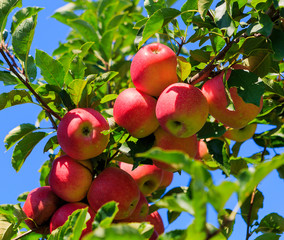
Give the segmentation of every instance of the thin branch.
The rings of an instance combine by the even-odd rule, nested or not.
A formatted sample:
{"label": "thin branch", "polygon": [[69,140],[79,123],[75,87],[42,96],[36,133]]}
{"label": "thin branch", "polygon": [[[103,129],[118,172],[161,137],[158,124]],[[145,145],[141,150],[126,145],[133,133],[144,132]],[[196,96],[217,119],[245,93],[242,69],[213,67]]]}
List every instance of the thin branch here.
{"label": "thin branch", "polygon": [[34,231],[30,230],[12,239],[13,240],[18,240],[24,237],[25,236],[26,236],[33,232]]}

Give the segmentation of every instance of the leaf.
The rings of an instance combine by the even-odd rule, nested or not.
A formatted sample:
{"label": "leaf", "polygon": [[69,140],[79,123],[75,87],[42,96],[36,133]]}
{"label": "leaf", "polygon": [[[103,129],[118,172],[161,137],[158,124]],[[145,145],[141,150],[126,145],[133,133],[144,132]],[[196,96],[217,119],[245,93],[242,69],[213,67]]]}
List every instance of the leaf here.
{"label": "leaf", "polygon": [[267,131],[263,133],[259,134],[255,134],[253,137],[253,139],[257,145],[264,147],[268,147],[272,148],[279,147],[283,147],[284,145],[284,140],[283,142],[284,134],[284,125],[282,125],[277,131],[277,129],[273,131]]}
{"label": "leaf", "polygon": [[161,9],[166,7],[165,2],[165,0],[156,1],[154,0],[144,0],[144,6],[147,11],[148,15],[150,16],[152,15],[157,11]]}
{"label": "leaf", "polygon": [[3,240],[8,240],[12,239],[13,235],[17,232],[14,229],[14,224],[11,223],[3,220],[2,221],[0,217],[0,239]]}
{"label": "leaf", "polygon": [[100,46],[101,46],[102,54],[103,52],[105,56],[104,58],[107,62],[112,58],[113,44],[114,37],[116,30],[117,29],[112,29],[105,32],[104,33],[101,39]]}
{"label": "leaf", "polygon": [[269,37],[270,41],[271,39],[272,47],[273,51],[274,49],[273,60],[277,61],[281,61],[284,57],[284,51],[283,44],[282,44],[284,40],[284,32],[275,28],[274,27],[272,33]]}
{"label": "leaf", "polygon": [[258,76],[250,72],[242,70],[232,70],[231,74],[228,80],[228,84],[229,88],[234,87],[238,88],[237,89],[238,95],[247,103],[251,103],[257,106],[260,106],[260,102],[261,98],[265,91],[265,86],[263,82],[258,77]]}
{"label": "leaf", "polygon": [[25,63],[25,68],[27,68],[26,66],[29,53],[32,42],[34,35],[35,29],[37,22],[37,14],[36,14],[32,16],[28,18],[27,18],[20,23],[14,31],[12,35],[12,44],[15,55],[22,61]]}
{"label": "leaf", "polygon": [[100,226],[104,228],[109,227],[114,219],[114,218],[118,211],[118,203],[114,202],[116,201],[112,201],[105,204],[100,208],[96,214],[93,224],[93,227],[96,228]]}
{"label": "leaf", "polygon": [[39,178],[40,186],[44,186],[48,185],[48,179],[51,167],[52,164],[50,160],[47,160],[41,167],[39,170],[40,174],[40,180]]}
{"label": "leaf", "polygon": [[213,2],[213,0],[198,0],[198,11],[200,14],[202,19],[204,19],[210,7]]}
{"label": "leaf", "polygon": [[229,13],[227,7],[227,2],[225,1],[221,1],[218,5],[215,10],[215,15],[214,19],[216,23],[217,26],[221,29],[225,29],[227,32],[228,36],[232,36],[235,30],[235,26],[234,22]]}
{"label": "leaf", "polygon": [[1,0],[0,9],[0,34],[2,40],[3,38],[2,34],[5,28],[8,16],[13,9],[17,7],[22,7],[22,1],[20,0]]}
{"label": "leaf", "polygon": [[110,72],[103,73],[97,76],[95,75],[89,75],[87,78],[88,81],[93,81],[95,88],[95,89],[100,87],[104,85],[106,83],[112,79],[119,74],[117,73],[119,72],[112,71],[108,71]]}
{"label": "leaf", "polygon": [[267,91],[278,94],[278,95],[283,96],[284,96],[284,90],[282,86],[281,86],[279,82],[277,82],[272,79],[266,78],[262,78],[262,80],[265,85],[266,91]]}
{"label": "leaf", "polygon": [[19,83],[19,80],[13,75],[12,75],[10,71],[0,71],[0,81],[2,81],[4,85],[4,86],[9,85],[15,85]]}
{"label": "leaf", "polygon": [[198,7],[198,0],[188,0],[182,5],[181,10],[181,17],[183,21],[186,25],[188,25],[192,22],[192,18],[197,11]]}
{"label": "leaf", "polygon": [[281,236],[274,233],[266,233],[262,235],[257,237],[257,238],[254,239],[256,240],[279,240]]}
{"label": "leaf", "polygon": [[156,33],[164,26],[170,22],[172,20],[181,14],[181,13],[179,10],[171,8],[162,8],[154,13],[148,20],[145,25],[145,27],[142,34],[142,39],[139,43],[138,48],[139,48],[151,37]]}
{"label": "leaf", "polygon": [[109,94],[105,95],[101,100],[100,103],[102,104],[107,102],[112,101],[116,99],[118,95],[116,94]]}
{"label": "leaf", "polygon": [[20,140],[26,135],[36,130],[36,127],[32,124],[28,124],[28,123],[26,124],[22,124],[18,126],[9,132],[6,136],[4,140],[6,150],[9,150],[14,144]]}
{"label": "leaf", "polygon": [[18,142],[14,149],[12,156],[12,165],[14,169],[18,172],[22,166],[26,159],[29,155],[33,149],[36,145],[41,140],[46,136],[47,136],[47,133],[43,132],[31,132],[23,137],[21,141]]}
{"label": "leaf", "polygon": [[273,28],[273,23],[270,18],[267,14],[262,14],[260,11],[259,13],[259,21],[255,23],[254,23],[249,27],[247,31],[248,35],[251,35],[255,33],[259,33],[263,35],[264,36],[268,37],[271,33]]}
{"label": "leaf", "polygon": [[218,212],[218,223],[219,223],[222,234],[227,238],[225,239],[229,239],[230,235],[232,234],[234,225],[235,223],[235,219],[232,221],[228,221],[229,217],[232,212],[230,209],[224,209]]}
{"label": "leaf", "polygon": [[224,126],[219,124],[215,122],[206,122],[202,128],[198,131],[197,135],[199,139],[203,139],[215,137],[219,137],[223,135],[224,134],[226,130]]}
{"label": "leaf", "polygon": [[37,68],[35,64],[35,60],[34,60],[33,56],[29,55],[27,59],[27,61],[25,65],[26,65],[26,69],[27,75],[29,79],[31,82],[35,80],[37,76]]}
{"label": "leaf", "polygon": [[44,78],[45,81],[49,84],[57,86],[61,88],[63,87],[64,83],[64,79],[65,73],[62,65],[59,61],[54,59],[46,53],[43,51],[37,49],[36,52],[36,65],[40,68],[41,72],[41,74]]}
{"label": "leaf", "polygon": [[24,90],[13,90],[8,93],[4,93],[0,94],[0,110],[13,106],[20,104],[27,103],[33,103],[32,99],[29,93],[30,92],[28,92]]}
{"label": "leaf", "polygon": [[187,239],[186,236],[186,231],[184,230],[172,230],[174,231],[167,232],[159,236],[159,240],[183,240]]}
{"label": "leaf", "polygon": [[203,62],[206,63],[210,61],[210,53],[211,52],[207,51],[201,49],[198,49],[194,50],[190,50],[190,54],[193,59],[199,62]]}
{"label": "leaf", "polygon": [[53,136],[47,141],[47,142],[44,147],[43,151],[46,152],[50,150],[53,150],[59,146],[57,138],[57,135]]}
{"label": "leaf", "polygon": [[177,57],[178,63],[177,73],[179,77],[182,81],[186,80],[187,76],[188,77],[191,72],[191,64],[186,60],[187,59],[181,56],[179,56]]}
{"label": "leaf", "polygon": [[282,234],[284,231],[284,218],[277,213],[271,213],[267,215],[266,215],[261,221],[257,229],[256,228],[256,232],[271,233],[269,232]]}

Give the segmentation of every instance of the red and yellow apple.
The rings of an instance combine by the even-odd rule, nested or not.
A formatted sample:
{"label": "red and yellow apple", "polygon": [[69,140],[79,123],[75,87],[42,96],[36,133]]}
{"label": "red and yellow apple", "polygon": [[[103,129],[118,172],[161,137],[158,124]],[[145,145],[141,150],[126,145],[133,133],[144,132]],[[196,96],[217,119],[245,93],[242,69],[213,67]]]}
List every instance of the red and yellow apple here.
{"label": "red and yellow apple", "polygon": [[64,155],[55,159],[52,166],[49,177],[49,183],[51,187],[55,194],[64,200],[68,202],[75,202],[80,201],[86,197],[88,191],[93,179],[92,171],[90,170],[91,166],[91,162],[86,167],[87,160],[83,160],[84,164],[80,164],[82,163],[73,159],[67,155]]}
{"label": "red and yellow apple", "polygon": [[160,43],[152,43],[145,46],[138,51],[134,57],[130,67],[130,72],[132,80],[134,85],[137,89],[146,93],[152,96],[159,96],[162,91],[168,86],[173,83],[179,82],[176,71],[177,65],[177,58],[175,52],[170,48]]}
{"label": "red and yellow apple", "polygon": [[247,140],[251,138],[254,134],[256,130],[257,124],[249,124],[242,128],[238,129],[231,128],[227,128],[225,133],[223,135],[224,137],[237,142],[242,142]]}
{"label": "red and yellow apple", "polygon": [[198,142],[197,155],[196,153],[195,159],[198,160],[204,160],[202,161],[210,160],[211,158],[211,156],[208,150],[206,142],[202,139],[201,138]]}
{"label": "red and yellow apple", "polygon": [[174,173],[171,171],[163,170],[163,176],[160,184],[159,189],[168,187],[172,182],[173,181]]}
{"label": "red and yellow apple", "polygon": [[155,114],[155,111],[157,100],[151,96],[144,93],[134,88],[128,88],[120,93],[117,98],[114,105],[113,110],[113,114],[115,122],[120,126],[124,128],[134,137],[138,138],[142,138],[147,136],[151,134],[158,128],[159,124]]}
{"label": "red and yellow apple", "polygon": [[161,217],[161,216],[158,211],[155,211],[151,213],[147,216],[146,221],[149,222],[154,226],[154,230],[160,235],[165,232],[163,221]]}
{"label": "red and yellow apple", "polygon": [[139,188],[137,184],[131,176],[125,171],[119,168],[115,167],[108,167],[101,172],[93,181],[89,189],[87,197],[89,203],[92,209],[96,212],[106,203],[110,201],[116,201],[118,204],[118,212],[115,217],[116,220],[124,219],[128,217],[132,214],[136,207],[138,203],[140,197],[140,193]]}
{"label": "red and yellow apple", "polygon": [[102,134],[103,131],[109,130],[109,125],[105,118],[97,111],[91,108],[77,108],[71,110],[64,115],[58,126],[57,133],[58,142],[64,152],[68,155],[74,159],[79,160],[83,160],[92,158],[102,153],[105,149],[109,141],[109,134]]}
{"label": "red and yellow apple", "polygon": [[202,128],[206,121],[208,115],[209,107],[206,99],[200,89],[191,85],[184,83],[175,83],[167,87],[161,94],[158,99],[156,107],[156,115],[159,122],[162,128],[173,135],[177,137],[184,138],[190,137],[196,133]]}

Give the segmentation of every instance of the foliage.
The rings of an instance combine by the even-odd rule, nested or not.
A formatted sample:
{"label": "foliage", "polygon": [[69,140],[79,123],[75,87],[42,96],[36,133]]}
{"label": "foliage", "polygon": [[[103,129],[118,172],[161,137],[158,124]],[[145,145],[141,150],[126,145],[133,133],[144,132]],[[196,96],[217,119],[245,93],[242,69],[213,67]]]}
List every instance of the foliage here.
{"label": "foliage", "polygon": [[[6,149],[12,151],[12,166],[18,172],[33,149],[44,139],[48,138],[44,151],[50,151],[50,160],[43,165],[41,171],[41,185],[45,185],[51,162],[60,151],[56,137],[57,126],[66,112],[77,107],[91,107],[101,112],[111,123],[113,103],[119,93],[124,89],[132,86],[129,70],[132,56],[144,45],[154,41],[159,41],[174,49],[179,56],[178,75],[181,81],[200,87],[209,78],[235,64],[246,64],[251,72],[234,70],[227,86],[235,86],[244,101],[258,105],[263,96],[263,109],[253,122],[274,127],[270,130],[254,135],[252,140],[264,150],[246,158],[237,155],[241,143],[237,143],[232,147],[228,141],[222,138],[225,128],[209,116],[205,126],[197,133],[199,139],[215,138],[207,142],[212,161],[224,174],[224,181],[216,185],[213,180],[211,166],[192,159],[178,151],[164,151],[158,148],[152,148],[153,138],[137,139],[130,137],[126,131],[115,124],[111,124],[111,136],[108,148],[94,160],[98,172],[105,167],[105,162],[133,158],[136,164],[152,158],[174,165],[191,176],[190,185],[169,190],[162,194],[155,194],[151,197],[152,209],[166,208],[168,212],[168,219],[171,224],[183,211],[190,214],[194,221],[187,227],[162,234],[159,239],[215,239],[228,239],[234,229],[235,218],[239,211],[248,226],[247,239],[254,233],[260,233],[256,239],[278,239],[284,231],[284,218],[277,213],[271,213],[258,220],[258,210],[263,207],[263,194],[257,190],[258,184],[271,172],[278,168],[279,174],[283,179],[284,154],[268,159],[264,159],[268,148],[284,147],[284,107],[283,73],[284,41],[284,8],[283,1],[264,1],[260,0],[246,1],[220,1],[216,4],[212,0],[162,1],[145,0],[142,8],[138,0],[106,0],[90,1],[84,0],[68,1],[65,7],[56,11],[52,17],[72,28],[64,43],[60,43],[51,56],[41,50],[36,50],[35,56],[30,56],[30,49],[41,8],[37,7],[22,8],[22,0],[0,0],[0,80],[4,86],[13,87],[11,91],[0,94],[0,110],[20,104],[29,103],[43,107],[37,118],[38,126],[25,122],[9,132],[4,141]],[[153,231],[152,226],[146,223],[132,224],[112,224],[113,218],[117,211],[116,203],[110,203],[102,208],[93,223],[94,232],[83,239],[148,239]],[[21,235],[28,229],[24,222],[25,216],[18,205],[0,205],[0,239],[9,239]],[[46,237],[48,239],[78,238],[88,217],[87,210],[80,210],[71,215],[65,225]],[[206,219],[209,204],[217,211],[219,226],[208,225]],[[239,197],[235,209],[226,209],[226,204],[234,193]],[[40,124],[43,119],[49,120],[50,129],[41,128]],[[39,233],[29,233],[29,239],[38,239]],[[188,50],[190,44],[198,44],[198,48]],[[7,19],[13,15],[12,21],[9,27]]]}

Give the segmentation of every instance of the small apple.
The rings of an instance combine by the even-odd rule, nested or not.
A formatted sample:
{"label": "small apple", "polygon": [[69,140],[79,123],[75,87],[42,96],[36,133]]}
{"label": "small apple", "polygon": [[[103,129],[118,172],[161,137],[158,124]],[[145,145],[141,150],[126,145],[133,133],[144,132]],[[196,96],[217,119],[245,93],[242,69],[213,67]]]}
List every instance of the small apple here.
{"label": "small apple", "polygon": [[[68,202],[75,202],[80,201],[86,197],[88,191],[93,179],[92,171],[90,169],[90,163],[87,165],[73,159],[67,155],[64,155],[55,159],[52,166],[49,177],[49,183],[52,189],[59,197]],[[85,163],[89,160],[84,160]]]}
{"label": "small apple", "polygon": [[251,138],[254,134],[256,130],[257,126],[257,124],[249,124],[242,128],[238,129],[231,128],[227,128],[226,132],[223,135],[224,137],[237,142],[242,142],[247,140]]}
{"label": "small apple", "polygon": [[[243,128],[258,115],[262,108],[263,99],[261,99],[260,107],[250,103],[244,102],[242,98],[238,95],[236,87],[231,87],[229,90],[235,109],[231,110],[227,108],[228,102],[223,81],[224,72],[223,72],[211,79],[205,82],[202,88],[202,91],[206,97],[209,104],[209,113],[217,120],[227,126],[233,128]],[[226,74],[226,79],[228,80],[230,76],[232,70],[230,68]]]}
{"label": "small apple", "polygon": [[119,210],[115,217],[116,220],[124,219],[128,217],[132,214],[136,207],[138,203],[140,196],[140,192],[138,186],[132,177],[128,173],[121,169],[116,167],[108,167],[101,172],[93,181],[89,189],[87,197],[89,203],[92,209],[97,212],[104,204],[110,201],[117,201]]}
{"label": "small apple", "polygon": [[[184,138],[180,138],[173,135],[166,131],[161,127],[159,127],[154,133],[155,139],[154,146],[159,147],[165,150],[174,150],[181,151],[187,154],[190,158],[194,158],[197,152],[197,138],[195,134],[189,137]],[[176,171],[175,167],[157,160],[153,159],[153,163],[158,167],[170,172]]]}
{"label": "small apple", "polygon": [[155,211],[151,213],[147,216],[146,221],[153,225],[154,227],[154,229],[160,236],[163,232],[164,234],[164,226],[163,221],[158,211]]}
{"label": "small apple", "polygon": [[140,165],[133,170],[133,166],[134,165],[123,162],[120,163],[120,168],[130,174],[132,177],[136,182],[139,187],[140,191],[145,195],[148,196],[159,188],[162,178],[163,174],[163,170],[154,165],[147,165],[149,164]]}
{"label": "small apple", "polygon": [[159,236],[158,232],[155,230],[154,230],[149,240],[157,240]]}
{"label": "small apple", "polygon": [[24,204],[22,208],[27,217],[25,221],[28,226],[35,232],[43,234],[49,234],[49,225],[50,219],[54,213],[63,203],[63,202],[52,190],[50,186],[42,186],[44,187],[39,187],[30,191]]}
{"label": "small apple", "polygon": [[134,57],[130,67],[130,72],[133,83],[136,88],[152,96],[159,96],[162,91],[168,86],[173,83],[179,82],[176,71],[177,65],[177,58],[175,52],[170,48],[160,43],[152,43],[145,46],[138,51]]}
{"label": "small apple", "polygon": [[109,134],[103,134],[102,132],[109,129],[109,125],[106,119],[97,111],[93,109],[89,108],[77,108],[71,110],[64,115],[58,126],[57,133],[58,142],[64,152],[68,155],[74,159],[79,160],[84,160],[92,158],[102,153],[105,149],[109,141]]}
{"label": "small apple", "polygon": [[159,189],[168,187],[172,182],[174,175],[175,174],[171,171],[163,170],[163,176],[160,184]]}
{"label": "small apple", "polygon": [[62,206],[56,210],[56,211],[53,215],[50,222],[50,233],[54,230],[61,226],[66,222],[68,218],[75,210],[87,208],[88,206],[88,213],[90,214],[90,218],[86,223],[86,227],[82,232],[80,239],[86,234],[92,231],[92,223],[94,219],[95,215],[95,212],[86,204],[82,202],[76,202],[72,203],[67,203]]}
{"label": "small apple", "polygon": [[211,156],[208,150],[206,142],[202,139],[201,138],[198,142],[197,155],[196,153],[195,159],[198,160],[204,160],[202,161],[210,160],[211,158]]}
{"label": "small apple", "polygon": [[151,96],[144,93],[134,88],[128,88],[120,93],[117,98],[114,105],[113,110],[113,114],[115,122],[120,126],[124,128],[134,137],[138,138],[142,138],[147,136],[151,134],[158,128],[159,124],[155,114],[155,111],[157,100]]}
{"label": "small apple", "polygon": [[200,89],[191,85],[184,83],[175,83],[167,87],[161,94],[158,99],[156,107],[156,115],[159,122],[162,128],[177,137],[184,138],[189,137],[193,135],[201,129],[205,123],[207,118],[209,109],[207,101]]}

